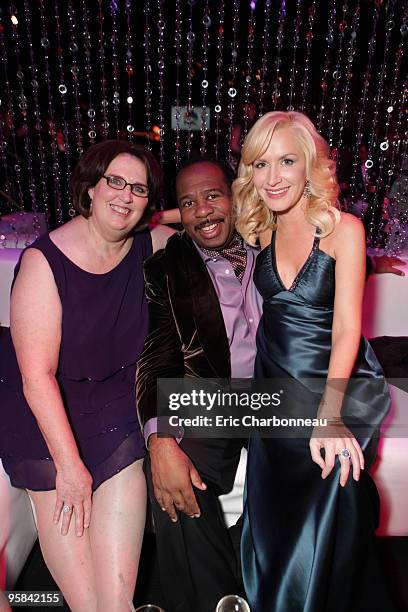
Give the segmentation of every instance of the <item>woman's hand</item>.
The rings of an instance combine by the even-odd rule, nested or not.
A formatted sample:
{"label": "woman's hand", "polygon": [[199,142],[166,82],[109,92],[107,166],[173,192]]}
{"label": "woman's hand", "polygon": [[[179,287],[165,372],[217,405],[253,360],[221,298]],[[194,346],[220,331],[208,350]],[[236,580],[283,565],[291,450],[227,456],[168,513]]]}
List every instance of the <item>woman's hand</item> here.
{"label": "woman's hand", "polygon": [[[360,446],[357,440],[349,430],[342,422],[324,427],[314,427],[309,444],[312,460],[322,468],[322,478],[325,479],[331,472],[335,464],[336,456],[338,456],[341,464],[340,479],[340,485],[344,487],[347,481],[349,475],[351,462],[352,471],[354,480],[358,481],[360,476],[360,470],[364,468],[364,457]],[[348,450],[350,454],[349,459],[341,454],[344,449]],[[322,447],[326,453],[324,459],[321,454]]]}
{"label": "woman's hand", "polygon": [[57,496],[53,520],[57,524],[62,513],[61,535],[65,535],[68,533],[73,513],[75,516],[75,531],[77,536],[82,536],[85,529],[89,527],[91,514],[92,478],[90,474],[82,462],[78,460],[79,461],[65,466],[57,470],[56,485],[56,490]]}

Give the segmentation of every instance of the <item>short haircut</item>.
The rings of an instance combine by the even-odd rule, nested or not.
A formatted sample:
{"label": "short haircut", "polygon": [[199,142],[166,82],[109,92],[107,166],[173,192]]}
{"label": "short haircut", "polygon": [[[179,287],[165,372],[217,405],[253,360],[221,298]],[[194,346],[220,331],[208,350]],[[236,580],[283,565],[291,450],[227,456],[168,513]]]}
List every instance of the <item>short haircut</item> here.
{"label": "short haircut", "polygon": [[94,187],[104,175],[109,165],[118,155],[125,154],[132,155],[143,163],[146,169],[147,177],[147,185],[149,190],[148,205],[136,228],[145,227],[158,206],[161,194],[162,178],[162,172],[159,165],[154,156],[140,145],[123,140],[105,140],[105,141],[92,145],[81,157],[71,176],[70,185],[70,190],[72,205],[77,212],[86,218],[90,217],[91,199],[88,193],[89,188]]}
{"label": "short haircut", "polygon": [[176,176],[176,180],[180,172],[197,164],[208,163],[213,165],[219,168],[223,175],[226,181],[227,185],[231,188],[232,182],[235,180],[236,176],[235,172],[229,164],[221,160],[214,158],[210,156],[202,156],[194,155],[187,159],[182,160],[179,166],[178,171]]}

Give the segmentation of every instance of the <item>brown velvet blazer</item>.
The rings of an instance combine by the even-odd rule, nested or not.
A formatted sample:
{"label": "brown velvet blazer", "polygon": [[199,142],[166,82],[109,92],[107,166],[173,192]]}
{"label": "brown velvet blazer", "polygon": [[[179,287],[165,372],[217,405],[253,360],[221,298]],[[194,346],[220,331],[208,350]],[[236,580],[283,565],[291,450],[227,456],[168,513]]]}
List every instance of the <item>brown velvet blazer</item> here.
{"label": "brown velvet blazer", "polygon": [[157,252],[145,262],[144,270],[146,291],[149,307],[149,332],[138,364],[136,378],[136,393],[139,418],[142,428],[150,418],[157,416],[156,403],[157,392],[156,379],[160,377],[175,378],[187,376],[198,378],[230,378],[231,372],[229,344],[219,302],[211,279],[204,263],[192,241],[184,231],[172,236],[164,249]]}

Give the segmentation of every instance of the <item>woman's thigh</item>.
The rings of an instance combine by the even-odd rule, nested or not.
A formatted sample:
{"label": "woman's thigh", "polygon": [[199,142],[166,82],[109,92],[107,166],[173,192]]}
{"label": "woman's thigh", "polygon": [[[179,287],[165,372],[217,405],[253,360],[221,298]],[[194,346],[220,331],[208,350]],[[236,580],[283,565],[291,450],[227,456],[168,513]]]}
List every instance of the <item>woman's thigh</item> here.
{"label": "woman's thigh", "polygon": [[144,531],[146,510],[146,485],[143,470],[143,459],[133,463],[114,476],[100,485],[93,495],[91,522],[89,528],[98,601],[98,609],[108,608],[112,610],[129,609],[123,598],[133,598]]}
{"label": "woman's thigh", "polygon": [[67,535],[61,535],[61,520],[57,525],[53,521],[53,517],[56,499],[56,490],[51,491],[28,491],[33,507],[42,553],[48,568],[54,579],[61,590],[71,610],[96,610],[96,601],[93,562],[90,543],[89,530],[85,530],[83,535],[79,538],[75,533],[73,518]]}

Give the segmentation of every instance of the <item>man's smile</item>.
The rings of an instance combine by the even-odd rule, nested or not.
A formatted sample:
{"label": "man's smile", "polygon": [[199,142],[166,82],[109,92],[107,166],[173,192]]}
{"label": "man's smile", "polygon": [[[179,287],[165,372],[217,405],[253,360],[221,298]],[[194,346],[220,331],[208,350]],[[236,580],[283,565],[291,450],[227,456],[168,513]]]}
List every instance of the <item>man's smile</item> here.
{"label": "man's smile", "polygon": [[214,219],[208,220],[208,219],[202,222],[196,226],[195,230],[209,231],[214,228],[214,227],[220,223],[223,223],[224,220],[220,218],[216,219]]}

